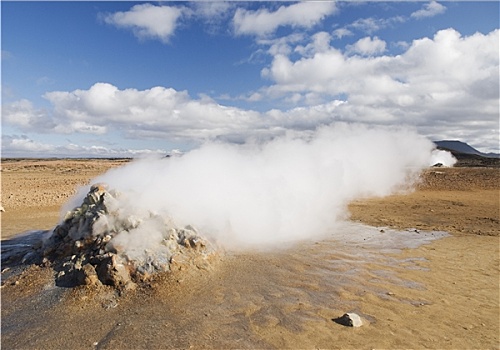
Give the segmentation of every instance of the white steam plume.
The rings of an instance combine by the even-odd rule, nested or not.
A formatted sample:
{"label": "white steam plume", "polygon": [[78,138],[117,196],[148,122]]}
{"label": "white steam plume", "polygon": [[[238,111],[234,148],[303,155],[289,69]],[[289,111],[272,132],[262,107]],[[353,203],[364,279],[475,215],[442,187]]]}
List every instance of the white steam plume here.
{"label": "white steam plume", "polygon": [[431,157],[429,165],[434,166],[432,165],[441,164],[442,166],[449,167],[453,167],[453,166],[457,161],[457,159],[449,152],[448,151],[436,149],[432,151]]}
{"label": "white steam plume", "polygon": [[[120,205],[136,215],[149,211],[169,216],[179,225],[193,225],[203,234],[229,248],[242,247],[266,247],[273,243],[280,243],[317,238],[329,231],[339,219],[346,218],[346,205],[353,199],[366,196],[384,196],[409,185],[422,169],[428,167],[434,146],[432,142],[407,129],[371,127],[360,125],[337,124],[321,128],[305,137],[290,134],[262,144],[250,144],[240,145],[217,143],[209,143],[180,157],[138,160],[120,168],[111,170],[93,181],[107,183],[109,187],[123,193],[128,200]],[[137,233],[144,240],[153,239],[154,233],[143,230]],[[72,204],[79,204],[87,191],[81,191]]]}

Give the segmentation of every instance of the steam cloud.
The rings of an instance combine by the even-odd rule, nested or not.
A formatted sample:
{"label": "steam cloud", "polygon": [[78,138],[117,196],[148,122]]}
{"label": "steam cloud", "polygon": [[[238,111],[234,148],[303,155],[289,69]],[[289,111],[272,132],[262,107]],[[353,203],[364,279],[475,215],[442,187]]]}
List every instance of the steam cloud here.
{"label": "steam cloud", "polygon": [[[431,162],[433,143],[410,130],[399,128],[384,128],[359,125],[337,124],[321,128],[304,136],[292,133],[265,143],[254,142],[241,145],[218,143],[208,143],[180,157],[138,160],[109,171],[93,181],[107,183],[109,187],[123,193],[126,200],[118,204],[137,217],[144,217],[145,212],[153,212],[170,217],[178,225],[193,225],[203,234],[228,248],[249,247],[262,247],[305,239],[313,239],[332,232],[335,223],[347,217],[347,204],[354,199],[367,196],[383,196],[408,187]],[[157,239],[153,225],[143,225],[149,229],[133,231],[134,237],[115,237],[123,244],[144,245]],[[87,191],[83,188],[68,206],[79,204]]]}
{"label": "steam cloud", "polygon": [[442,164],[442,166],[448,167],[452,167],[457,161],[457,160],[450,152],[442,150],[436,150],[438,149],[434,150],[433,149],[431,156],[430,165]]}

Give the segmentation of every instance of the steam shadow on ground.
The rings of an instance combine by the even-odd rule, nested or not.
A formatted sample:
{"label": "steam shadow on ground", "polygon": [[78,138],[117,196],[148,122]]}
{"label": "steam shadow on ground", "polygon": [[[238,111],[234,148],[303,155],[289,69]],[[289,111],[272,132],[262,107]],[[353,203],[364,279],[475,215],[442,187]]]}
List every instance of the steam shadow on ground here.
{"label": "steam shadow on ground", "polygon": [[[56,273],[62,270],[62,266],[51,259],[44,259],[43,250],[43,242],[50,234],[52,230],[31,230],[17,235],[11,238],[1,241],[1,257],[2,281],[18,276],[32,265],[50,265]],[[56,278],[56,286],[69,288],[76,286],[76,280],[70,276],[67,278]]]}
{"label": "steam shadow on ground", "polygon": [[2,278],[8,278],[21,272],[32,264],[41,264],[43,259],[41,248],[44,239],[50,231],[32,230],[17,235],[11,238],[1,241],[1,254]]}

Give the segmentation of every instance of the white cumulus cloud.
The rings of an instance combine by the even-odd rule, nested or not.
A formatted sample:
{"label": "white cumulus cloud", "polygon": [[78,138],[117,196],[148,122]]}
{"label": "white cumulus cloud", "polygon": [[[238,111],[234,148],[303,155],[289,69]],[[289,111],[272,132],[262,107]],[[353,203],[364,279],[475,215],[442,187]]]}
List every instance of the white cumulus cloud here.
{"label": "white cumulus cloud", "polygon": [[[298,108],[286,111],[274,110],[260,112],[221,105],[205,95],[193,100],[186,91],[177,91],[171,88],[159,87],[144,90],[130,89],[119,89],[110,83],[96,83],[87,90],[61,91],[48,92],[44,96],[52,105],[51,109],[44,110],[35,108],[27,101],[21,101],[8,105],[4,109],[4,120],[7,125],[25,132],[68,134],[96,134],[105,139],[108,134],[117,133],[129,139],[142,140],[164,140],[169,143],[182,143],[199,144],[209,140],[223,140],[240,143],[250,140],[268,139],[285,133],[289,130],[301,131],[314,129],[319,125],[328,124],[336,120],[334,100],[329,108],[323,107],[319,110]],[[257,100],[261,98],[258,92],[251,97]],[[314,100],[313,93],[308,98]]]}
{"label": "white cumulus cloud", "polygon": [[167,43],[177,27],[177,22],[182,15],[188,12],[187,8],[183,7],[165,6],[158,6],[146,3],[133,6],[129,11],[122,12],[118,12],[104,16],[104,21],[109,24],[116,26],[120,28],[132,29],[135,35],[141,39],[157,39],[163,42]]}
{"label": "white cumulus cloud", "polygon": [[2,122],[8,125],[11,125],[25,131],[34,131],[43,132],[51,129],[56,126],[48,116],[46,111],[42,109],[38,109],[34,107],[31,101],[23,99],[2,106]]}
{"label": "white cumulus cloud", "polygon": [[[298,93],[305,99],[308,94],[313,93],[325,96],[324,101],[341,96],[348,102],[335,109],[338,116],[344,120],[383,123],[404,123],[417,126],[426,133],[441,138],[457,138],[457,132],[461,130],[463,139],[473,139],[488,144],[492,150],[498,146],[499,85],[499,31],[495,30],[487,34],[476,33],[470,36],[463,36],[453,28],[436,32],[433,38],[423,38],[413,41],[405,52],[399,55],[351,56],[332,46],[312,54],[293,59],[291,55],[281,53],[274,55],[272,63],[260,73],[275,83],[260,92],[271,97],[298,100]],[[384,45],[382,41],[362,40],[350,49],[367,54],[383,51]],[[302,48],[293,52],[303,52]]]}
{"label": "white cumulus cloud", "polygon": [[57,125],[73,131],[82,131],[81,124],[88,128],[94,128],[95,133],[99,133],[103,127],[109,130],[122,130],[130,137],[160,137],[204,139],[235,132],[239,130],[246,130],[249,124],[255,127],[255,113],[244,111],[236,108],[222,106],[207,97],[192,100],[186,91],[177,91],[171,88],[155,87],[146,90],[128,89],[121,90],[112,84],[104,83],[97,83],[87,90],[77,90],[70,92],[58,91],[46,93],[45,97],[54,105],[54,120]]}
{"label": "white cumulus cloud", "polygon": [[271,34],[281,26],[286,26],[306,28],[310,28],[318,23],[326,17],[336,12],[335,2],[325,1],[320,2],[301,2],[286,6],[281,6],[275,11],[270,11],[264,8],[254,11],[241,8],[237,9],[233,18],[233,22],[235,33],[239,35],[248,35],[265,36]]}

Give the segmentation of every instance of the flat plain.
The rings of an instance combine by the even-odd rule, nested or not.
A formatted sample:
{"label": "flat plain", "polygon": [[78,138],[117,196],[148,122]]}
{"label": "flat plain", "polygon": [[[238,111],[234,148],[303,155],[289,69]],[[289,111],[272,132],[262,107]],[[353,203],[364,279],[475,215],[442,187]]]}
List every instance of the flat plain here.
{"label": "flat plain", "polygon": [[[272,252],[251,252],[228,254],[207,271],[188,271],[159,278],[133,292],[119,296],[110,288],[90,289],[86,287],[62,288],[54,285],[54,272],[48,267],[30,266],[18,274],[2,280],[2,344],[5,348],[74,349],[205,348],[499,348],[499,239],[500,234],[499,169],[487,167],[457,167],[453,168],[430,168],[422,173],[421,180],[414,191],[381,198],[358,199],[349,205],[350,221],[373,226],[376,230],[447,231],[450,235],[412,249],[385,252],[350,246],[329,240],[304,243],[294,248]],[[78,187],[89,185],[93,178],[111,168],[125,165],[129,160],[56,160],[19,159],[2,161],[2,241],[24,231],[50,229],[58,223],[61,208]],[[331,321],[349,310],[359,313],[366,324],[356,329],[342,326]]]}

